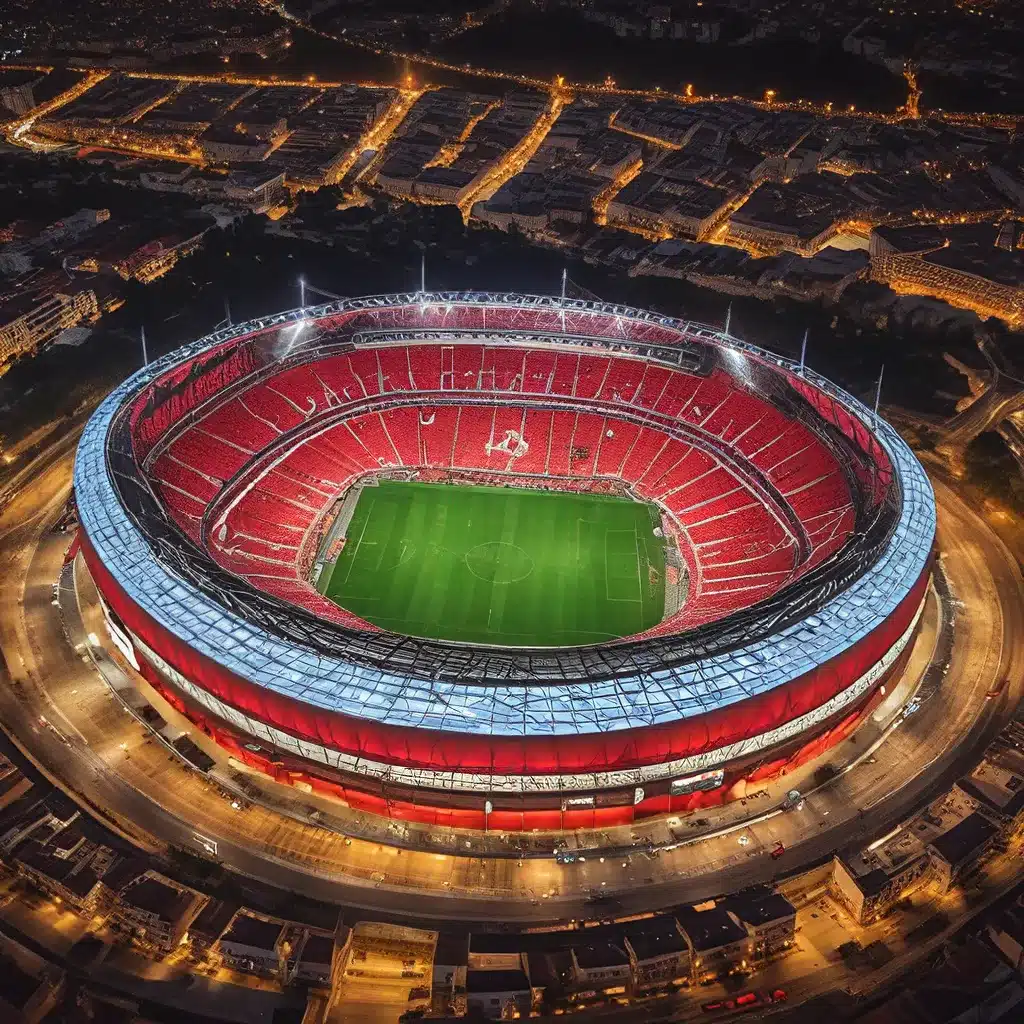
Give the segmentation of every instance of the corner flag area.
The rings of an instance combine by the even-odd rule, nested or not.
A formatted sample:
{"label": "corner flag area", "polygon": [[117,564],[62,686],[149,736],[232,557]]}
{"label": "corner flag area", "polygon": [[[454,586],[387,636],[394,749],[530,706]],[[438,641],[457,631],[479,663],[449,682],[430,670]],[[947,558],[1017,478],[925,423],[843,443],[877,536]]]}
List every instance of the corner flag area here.
{"label": "corner flag area", "polygon": [[384,481],[363,490],[348,529],[346,543],[323,591],[330,600],[382,628],[419,637],[502,646],[553,647],[604,642],[647,630],[663,618],[665,557],[662,540],[653,534],[660,521],[656,508],[620,497],[491,487]]}

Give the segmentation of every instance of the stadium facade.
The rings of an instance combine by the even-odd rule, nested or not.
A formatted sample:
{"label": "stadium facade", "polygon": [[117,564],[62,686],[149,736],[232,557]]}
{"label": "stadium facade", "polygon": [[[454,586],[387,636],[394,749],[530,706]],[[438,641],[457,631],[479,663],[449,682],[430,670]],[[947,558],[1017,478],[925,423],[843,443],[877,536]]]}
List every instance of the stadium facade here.
{"label": "stadium facade", "polygon": [[[509,294],[419,293],[362,298],[282,313],[210,335],[144,368],[111,393],[85,428],[74,473],[82,552],[100,593],[112,641],[128,661],[201,729],[248,766],[391,818],[504,830],[601,826],[719,803],[820,754],[855,730],[906,660],[924,605],[935,535],[935,499],[922,467],[894,430],[830,381],[712,327],[609,304]],[[616,492],[658,505],[672,569],[664,621],[640,635],[583,647],[530,649],[459,644],[386,632],[326,600],[313,584],[354,490],[382,477]]]}

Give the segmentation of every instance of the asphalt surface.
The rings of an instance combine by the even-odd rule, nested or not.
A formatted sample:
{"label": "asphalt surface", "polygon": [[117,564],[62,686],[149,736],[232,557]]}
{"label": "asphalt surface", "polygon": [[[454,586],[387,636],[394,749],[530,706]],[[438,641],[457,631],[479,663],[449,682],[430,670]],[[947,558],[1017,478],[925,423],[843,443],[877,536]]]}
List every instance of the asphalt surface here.
{"label": "asphalt surface", "polygon": [[[805,808],[649,858],[642,854],[565,866],[549,861],[516,862],[412,852],[345,838],[256,807],[237,813],[199,777],[147,741],[102,681],[87,654],[71,647],[52,595],[69,537],[47,531],[62,509],[69,483],[74,437],[62,437],[16,480],[17,492],[0,517],[0,640],[12,686],[0,686],[0,710],[9,733],[46,774],[134,841],[154,851],[170,844],[197,847],[196,833],[217,840],[219,861],[241,874],[318,899],[414,922],[503,920],[508,926],[596,916],[591,893],[614,892],[616,915],[694,901],[794,873],[855,842],[880,835],[970,767],[1016,706],[1024,673],[1024,590],[1015,560],[987,526],[946,486],[938,483],[940,552],[952,594],[955,638],[947,670],[937,665],[924,685],[919,709],[891,731],[874,756],[806,800]],[[1000,698],[986,702],[984,694],[1009,678]],[[766,855],[780,840],[787,852],[776,861]]]}

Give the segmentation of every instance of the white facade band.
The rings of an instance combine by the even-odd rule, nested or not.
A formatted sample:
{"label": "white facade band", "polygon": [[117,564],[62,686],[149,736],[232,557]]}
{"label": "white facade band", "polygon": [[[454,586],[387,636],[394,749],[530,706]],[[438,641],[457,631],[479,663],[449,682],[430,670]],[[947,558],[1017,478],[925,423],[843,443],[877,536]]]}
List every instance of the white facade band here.
{"label": "white facade band", "polygon": [[392,765],[339,752],[289,734],[242,713],[184,677],[133,633],[132,640],[147,661],[178,689],[208,711],[259,742],[333,768],[382,781],[416,788],[510,794],[611,789],[709,771],[746,755],[766,751],[819,725],[860,699],[891,668],[910,643],[922,615],[927,595],[927,591],[906,630],[882,657],[857,680],[821,706],[767,732],[701,754],[639,768],[579,774],[508,775],[431,770]]}
{"label": "white facade band", "polygon": [[124,630],[115,622],[108,606],[102,595],[99,594],[100,603],[107,631],[113,643],[134,669],[140,672],[140,666],[132,642]]}

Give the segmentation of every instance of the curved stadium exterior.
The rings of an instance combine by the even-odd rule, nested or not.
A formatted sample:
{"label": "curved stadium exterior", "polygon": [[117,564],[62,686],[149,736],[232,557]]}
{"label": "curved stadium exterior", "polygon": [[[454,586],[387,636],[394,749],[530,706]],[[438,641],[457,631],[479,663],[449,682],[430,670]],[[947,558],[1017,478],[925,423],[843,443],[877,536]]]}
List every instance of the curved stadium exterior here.
{"label": "curved stadium exterior", "polygon": [[[212,334],[142,369],[109,396],[85,428],[74,473],[83,555],[100,592],[113,642],[158,690],[235,758],[286,783],[304,783],[360,809],[409,820],[503,830],[599,827],[725,801],[814,757],[853,732],[903,665],[923,608],[935,533],[935,501],[922,467],[893,429],[825,379],[711,327],[609,304],[505,294],[445,293],[376,296],[284,313]],[[508,484],[546,489],[614,491],[658,506],[686,597],[645,633],[591,646],[532,649],[461,644],[387,633],[325,599],[310,581],[352,487],[380,477]]]}

